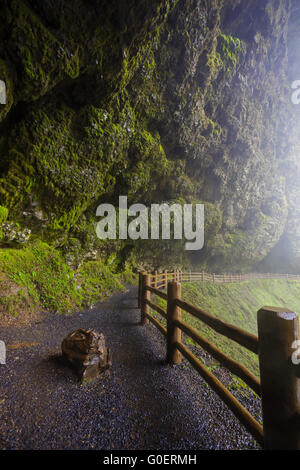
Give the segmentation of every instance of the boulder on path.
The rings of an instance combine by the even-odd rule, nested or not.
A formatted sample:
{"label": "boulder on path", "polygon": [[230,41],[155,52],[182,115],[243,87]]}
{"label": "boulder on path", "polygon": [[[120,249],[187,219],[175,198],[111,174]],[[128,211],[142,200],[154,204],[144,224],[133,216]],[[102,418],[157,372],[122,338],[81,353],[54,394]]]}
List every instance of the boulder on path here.
{"label": "boulder on path", "polygon": [[112,365],[112,357],[110,351],[106,346],[104,335],[91,329],[86,330],[82,329],[77,329],[68,335],[62,342],[62,355],[65,360],[73,366],[77,373],[81,381],[90,380],[99,376],[107,370]]}

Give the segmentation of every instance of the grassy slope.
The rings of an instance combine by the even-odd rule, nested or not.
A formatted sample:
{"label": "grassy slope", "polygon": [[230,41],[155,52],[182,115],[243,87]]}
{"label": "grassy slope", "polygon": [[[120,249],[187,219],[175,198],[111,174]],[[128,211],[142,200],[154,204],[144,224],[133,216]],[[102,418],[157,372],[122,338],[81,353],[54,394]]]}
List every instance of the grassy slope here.
{"label": "grassy slope", "polygon": [[[234,284],[216,284],[209,282],[199,282],[182,284],[182,292],[183,298],[187,301],[202,308],[211,314],[227,322],[238,326],[257,335],[256,313],[258,309],[265,305],[274,306],[286,307],[300,313],[300,282],[280,280],[252,280]],[[257,356],[217,333],[190,315],[183,312],[183,320],[198,330],[201,334],[212,342],[231,357],[246,365],[257,376],[259,372]],[[186,341],[193,343],[189,340]]]}
{"label": "grassy slope", "polygon": [[69,267],[59,252],[43,242],[36,242],[31,245],[20,249],[0,249],[0,324],[13,317],[20,322],[26,318],[30,320],[30,316],[34,317],[34,313],[41,310],[62,313],[70,313],[75,310],[87,307],[109,296],[113,291],[124,290],[123,282],[131,283],[135,277],[129,272],[116,273],[113,268],[100,261],[86,261],[76,271]]}

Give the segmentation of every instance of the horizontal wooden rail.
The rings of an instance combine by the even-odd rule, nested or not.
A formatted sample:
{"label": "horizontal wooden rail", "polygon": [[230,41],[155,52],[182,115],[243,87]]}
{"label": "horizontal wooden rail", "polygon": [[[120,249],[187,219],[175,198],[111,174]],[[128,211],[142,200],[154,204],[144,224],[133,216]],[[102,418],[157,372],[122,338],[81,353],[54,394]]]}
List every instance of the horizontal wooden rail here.
{"label": "horizontal wooden rail", "polygon": [[197,358],[181,343],[176,343],[176,346],[183,355],[199,373],[220,397],[226,404],[240,421],[259,443],[263,446],[264,440],[263,428],[243,406],[224,386],[201,362],[201,361]]}
{"label": "horizontal wooden rail", "polygon": [[260,381],[245,367],[229,357],[212,344],[207,340],[201,336],[199,334],[195,329],[191,327],[183,321],[175,320],[175,324],[185,333],[191,338],[205,350],[213,357],[224,366],[231,372],[241,378],[256,394],[261,395],[261,390]]}
{"label": "horizontal wooden rail", "polygon": [[149,320],[151,322],[159,329],[164,336],[167,336],[167,330],[156,318],[151,315],[147,313],[146,312],[146,316]]}
{"label": "horizontal wooden rail", "polygon": [[157,284],[156,288],[158,288],[158,289],[162,287],[165,287],[165,282],[163,279],[162,281],[158,281]]}
{"label": "horizontal wooden rail", "polygon": [[157,312],[162,316],[165,318],[167,318],[167,313],[163,308],[158,305],[154,303],[150,300],[147,299],[146,301],[150,308],[151,308]]}
{"label": "horizontal wooden rail", "polygon": [[[300,429],[299,425],[300,409],[299,391],[300,387],[300,367],[293,364],[294,345],[299,341],[299,327],[297,314],[285,308],[271,307],[264,307],[258,311],[258,337],[240,328],[218,319],[200,308],[181,299],[181,283],[199,280],[216,282],[240,282],[250,279],[285,279],[300,280],[300,275],[260,273],[238,274],[183,273],[176,269],[173,273],[164,272],[159,280],[157,273],[152,278],[146,273],[140,274],[139,293],[139,303],[141,307],[141,324],[147,324],[150,320],[166,337],[168,362],[173,365],[181,362],[182,356],[185,357],[227,405],[258,442],[266,449],[291,449],[300,450]],[[182,342],[182,332],[191,338],[229,371],[243,380],[262,399],[263,427],[255,419],[233,395]],[[259,356],[260,380],[245,367],[225,354],[181,319],[181,310],[186,311],[217,332],[239,344]],[[151,292],[167,301],[167,310],[151,301]],[[150,316],[150,308],[159,313],[167,320],[167,329],[154,317]],[[167,293],[161,290],[167,287]]]}
{"label": "horizontal wooden rail", "polygon": [[160,297],[165,300],[167,300],[167,294],[166,294],[163,292],[157,289],[150,286],[147,286],[146,289],[147,290],[152,293]]}
{"label": "horizontal wooden rail", "polygon": [[254,335],[233,325],[227,323],[213,316],[199,308],[192,305],[180,299],[176,299],[175,302],[178,306],[187,312],[191,314],[212,328],[219,333],[231,339],[254,353],[258,354],[258,338]]}
{"label": "horizontal wooden rail", "polygon": [[150,275],[150,285],[156,288],[158,283],[162,283],[162,287],[166,287],[165,283],[171,280],[176,280],[180,282],[193,282],[200,281],[220,283],[237,283],[249,280],[262,279],[283,279],[300,281],[300,275],[295,274],[273,273],[227,273],[219,274],[203,272],[183,272],[179,270],[176,270],[172,272],[166,272],[160,273],[156,272]]}

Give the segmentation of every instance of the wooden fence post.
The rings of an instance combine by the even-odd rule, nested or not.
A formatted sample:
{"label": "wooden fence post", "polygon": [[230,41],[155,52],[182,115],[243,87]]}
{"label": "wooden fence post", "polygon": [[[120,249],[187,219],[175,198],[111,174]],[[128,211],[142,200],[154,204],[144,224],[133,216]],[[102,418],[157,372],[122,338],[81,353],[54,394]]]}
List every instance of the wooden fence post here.
{"label": "wooden fence post", "polygon": [[154,288],[157,288],[157,277],[158,273],[156,269],[154,272]]}
{"label": "wooden fence post", "polygon": [[263,423],[265,448],[274,450],[279,449],[285,450],[289,449],[300,450],[299,404],[298,399],[300,390],[299,380],[296,376],[296,367],[292,362],[292,356],[293,352],[292,343],[298,339],[298,315],[285,308],[263,307],[258,312],[259,359],[262,396]]}
{"label": "wooden fence post", "polygon": [[170,364],[179,364],[182,358],[181,354],[175,346],[174,348],[174,343],[178,342],[179,344],[181,341],[181,331],[178,327],[174,326],[174,320],[181,320],[181,309],[175,304],[175,300],[181,298],[181,284],[177,282],[169,282],[168,285],[167,318],[167,359]]}
{"label": "wooden fence post", "polygon": [[150,298],[151,294],[150,291],[146,290],[146,286],[150,286],[150,276],[147,274],[142,273],[142,285],[141,306],[141,325],[145,325],[149,323],[149,319],[145,315],[150,313],[150,308],[146,301],[151,299]]}
{"label": "wooden fence post", "polygon": [[168,271],[166,270],[164,270],[164,289],[167,289],[168,281]]}
{"label": "wooden fence post", "polygon": [[143,275],[147,274],[147,272],[145,271],[140,271],[139,273],[139,277],[138,294],[138,308],[140,308],[142,307],[142,303],[143,281]]}
{"label": "wooden fence post", "polygon": [[141,308],[141,299],[142,283],[142,272],[139,272],[138,290],[138,308]]}

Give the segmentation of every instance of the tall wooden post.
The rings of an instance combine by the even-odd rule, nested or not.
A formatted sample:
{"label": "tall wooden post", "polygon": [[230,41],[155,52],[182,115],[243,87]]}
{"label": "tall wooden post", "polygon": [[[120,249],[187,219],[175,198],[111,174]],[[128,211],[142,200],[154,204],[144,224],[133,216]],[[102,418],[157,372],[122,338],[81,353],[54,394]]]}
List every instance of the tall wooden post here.
{"label": "tall wooden post", "polygon": [[139,274],[138,294],[138,308],[141,308],[142,304],[142,297],[143,279],[143,274],[148,274],[144,271],[140,271]]}
{"label": "tall wooden post", "polygon": [[298,339],[298,315],[285,308],[264,307],[258,311],[259,359],[261,382],[264,437],[266,449],[289,449],[300,450],[300,428],[298,419],[300,393],[299,380],[296,376],[296,366],[292,364],[293,342]]}
{"label": "tall wooden post", "polygon": [[138,308],[141,308],[141,297],[142,281],[142,273],[140,272],[139,271],[138,287]]}
{"label": "tall wooden post", "polygon": [[164,270],[164,289],[167,289],[168,281],[168,271],[166,270]]}
{"label": "tall wooden post", "polygon": [[174,345],[176,342],[181,343],[181,330],[174,325],[174,320],[181,320],[181,310],[175,303],[175,299],[181,299],[181,284],[177,282],[169,282],[168,285],[167,318],[167,359],[170,364],[179,364],[182,358],[181,354],[178,350]]}
{"label": "tall wooden post", "polygon": [[157,277],[158,273],[156,269],[154,272],[154,288],[157,288]]}
{"label": "tall wooden post", "polygon": [[146,301],[151,299],[150,298],[151,294],[150,291],[146,290],[146,286],[150,286],[150,276],[147,274],[142,274],[142,288],[141,309],[141,325],[145,325],[149,323],[149,319],[145,315],[150,313],[150,308]]}

